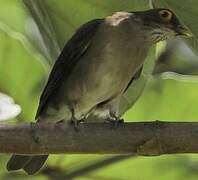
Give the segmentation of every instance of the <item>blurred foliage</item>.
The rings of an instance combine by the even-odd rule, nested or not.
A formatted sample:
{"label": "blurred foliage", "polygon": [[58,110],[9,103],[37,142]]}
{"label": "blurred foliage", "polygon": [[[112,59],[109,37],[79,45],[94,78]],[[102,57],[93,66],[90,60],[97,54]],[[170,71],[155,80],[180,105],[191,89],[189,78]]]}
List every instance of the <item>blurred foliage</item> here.
{"label": "blurred foliage", "polygon": [[163,48],[155,65],[155,67],[153,73],[155,75],[165,72],[170,71],[170,72],[174,72],[185,75],[197,75],[198,73],[198,66],[197,55],[194,54],[192,50],[192,49],[189,48],[186,43],[185,43],[180,39],[178,38],[173,40],[167,41],[165,48]]}
{"label": "blurred foliage", "polygon": [[[102,18],[116,11],[123,10],[127,10],[132,11],[130,10],[147,9],[148,7],[148,0],[135,0],[131,1],[127,0],[123,1],[124,0],[108,0],[104,1],[98,0],[78,0],[74,1],[68,0],[69,1],[61,0],[58,1],[54,0],[28,0],[30,1],[24,0],[25,4],[26,2],[32,10],[32,3],[35,2],[40,5],[38,9],[44,8],[46,12],[45,17],[49,18],[54,31],[56,36],[50,38],[56,38],[61,48],[63,47],[66,41],[76,29],[78,27],[82,24],[94,18]],[[41,26],[46,24],[46,22],[43,22]],[[35,14],[34,17],[35,19]]]}
{"label": "blurred foliage", "polygon": [[[119,10],[127,10],[131,11],[149,9],[149,0],[87,0],[25,0],[1,0],[0,5],[0,91],[14,98],[15,102],[22,107],[22,114],[15,120],[26,121],[32,121],[37,107],[38,100],[48,73],[58,54],[66,42],[80,25],[93,18],[100,18]],[[167,45],[160,55],[155,59],[154,50],[149,57],[144,68],[143,75],[127,93],[127,99],[131,100],[123,111],[133,104],[140,95],[147,82],[146,89],[138,101],[123,117],[127,120],[181,120],[196,120],[198,115],[197,106],[198,108],[198,80],[196,76],[198,72],[198,65],[197,56],[192,52],[197,50],[196,44],[198,32],[197,11],[198,4],[197,0],[155,0],[156,5],[162,7],[168,7],[174,10],[179,16],[184,23],[192,32],[196,36],[189,42],[194,51],[190,50],[183,41],[179,40],[168,42]],[[132,179],[145,180],[149,179],[166,180],[197,180],[196,163],[197,156],[176,156],[166,156],[147,158],[140,157],[136,158],[135,157],[116,164],[109,165],[83,175],[74,179],[104,179],[113,180]],[[67,156],[51,156],[48,162],[48,165],[58,171],[67,173],[77,171],[83,167],[98,161],[107,156],[79,155],[69,155]],[[1,163],[0,175],[0,179],[33,179],[40,180],[50,179],[50,172],[46,175],[46,171],[41,173],[36,176],[28,177],[23,173],[7,173],[5,168],[8,157],[3,154],[0,159]],[[147,81],[154,65],[154,59],[156,61],[154,73],[154,77]],[[175,73],[184,74],[179,75]]]}

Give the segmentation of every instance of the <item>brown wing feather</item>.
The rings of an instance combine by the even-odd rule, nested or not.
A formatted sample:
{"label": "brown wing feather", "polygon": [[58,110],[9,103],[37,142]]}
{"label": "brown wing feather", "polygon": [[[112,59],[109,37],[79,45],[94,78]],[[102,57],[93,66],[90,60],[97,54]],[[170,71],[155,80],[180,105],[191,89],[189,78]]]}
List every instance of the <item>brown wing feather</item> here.
{"label": "brown wing feather", "polygon": [[129,88],[133,81],[138,79],[140,76],[142,72],[143,68],[143,65],[135,74],[130,81],[127,86],[124,92],[126,92],[128,88]]}
{"label": "brown wing feather", "polygon": [[79,29],[68,42],[63,49],[54,66],[49,76],[48,82],[47,83],[40,98],[40,101],[36,116],[36,118],[41,114],[47,102],[53,94],[60,86],[64,77],[64,81],[66,76],[67,79],[68,77],[76,63],[80,60],[80,58],[86,51],[89,46],[92,39],[103,19],[97,19],[89,22],[85,24],[80,28]]}

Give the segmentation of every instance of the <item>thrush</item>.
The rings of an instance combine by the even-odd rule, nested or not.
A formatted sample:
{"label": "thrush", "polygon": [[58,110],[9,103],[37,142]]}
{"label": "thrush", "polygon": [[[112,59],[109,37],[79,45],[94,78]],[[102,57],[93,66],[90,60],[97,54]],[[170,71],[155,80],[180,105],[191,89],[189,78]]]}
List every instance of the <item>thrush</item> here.
{"label": "thrush", "polygon": [[[47,83],[41,96],[36,118],[38,123],[66,121],[72,120],[76,122],[82,119],[89,119],[93,117],[104,120],[106,119],[115,120],[119,119],[118,112],[120,99],[129,86],[133,86],[133,80],[139,76],[150,48],[157,42],[180,35],[189,36],[190,34],[186,28],[184,28],[176,16],[171,10],[159,8],[145,11],[131,12],[117,12],[103,19],[95,19],[81,26],[73,36],[66,44],[56,62],[51,72]],[[25,170],[29,174],[33,174],[40,170],[49,155],[37,155],[33,156],[17,155],[13,155],[6,166],[9,171],[21,169]]]}

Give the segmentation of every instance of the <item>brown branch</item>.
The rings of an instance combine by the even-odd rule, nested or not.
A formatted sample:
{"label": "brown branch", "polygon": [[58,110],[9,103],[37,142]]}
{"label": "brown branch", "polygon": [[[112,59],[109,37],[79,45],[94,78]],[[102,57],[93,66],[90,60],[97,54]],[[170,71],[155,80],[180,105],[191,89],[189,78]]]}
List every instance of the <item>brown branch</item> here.
{"label": "brown branch", "polygon": [[[81,154],[123,154],[146,155],[150,156],[155,155],[179,153],[198,153],[198,145],[197,141],[198,137],[198,123],[192,122],[163,122],[158,121],[154,122],[144,122],[126,123],[116,128],[111,125],[113,124],[103,123],[98,123],[80,124],[77,132],[72,125],[68,125],[61,123],[55,125],[53,124],[41,124],[35,127],[34,134],[30,125],[0,125],[0,153],[30,154],[63,154],[61,153],[74,154],[76,153]],[[33,135],[39,138],[37,144],[33,138]]]}

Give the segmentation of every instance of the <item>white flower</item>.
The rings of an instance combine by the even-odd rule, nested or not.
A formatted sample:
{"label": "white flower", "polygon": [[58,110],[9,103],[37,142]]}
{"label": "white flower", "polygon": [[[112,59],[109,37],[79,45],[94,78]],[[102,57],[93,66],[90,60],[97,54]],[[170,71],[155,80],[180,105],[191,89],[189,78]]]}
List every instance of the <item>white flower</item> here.
{"label": "white flower", "polygon": [[2,121],[10,119],[15,117],[20,114],[21,110],[21,107],[17,104],[15,104],[14,100],[12,98],[5,94],[1,93],[0,94],[0,121]]}

